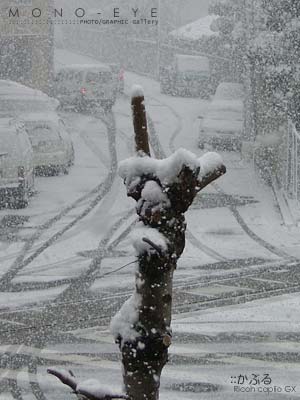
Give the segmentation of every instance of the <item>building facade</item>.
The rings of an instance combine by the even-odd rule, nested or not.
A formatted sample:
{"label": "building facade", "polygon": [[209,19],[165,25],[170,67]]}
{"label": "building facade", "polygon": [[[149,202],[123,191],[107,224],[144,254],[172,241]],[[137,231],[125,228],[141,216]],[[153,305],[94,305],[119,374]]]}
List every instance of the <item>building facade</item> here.
{"label": "building facade", "polygon": [[53,0],[1,0],[0,11],[0,79],[8,79],[23,83],[31,87],[40,89],[47,92],[50,84],[53,71],[53,38],[54,34],[53,17]]}

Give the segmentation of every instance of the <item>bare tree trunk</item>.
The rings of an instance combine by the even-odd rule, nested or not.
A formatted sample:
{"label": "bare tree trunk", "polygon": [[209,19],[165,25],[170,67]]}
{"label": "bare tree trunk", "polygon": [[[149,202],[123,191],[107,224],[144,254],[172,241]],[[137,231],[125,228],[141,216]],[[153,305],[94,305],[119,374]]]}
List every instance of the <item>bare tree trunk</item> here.
{"label": "bare tree trunk", "polygon": [[[123,376],[126,392],[130,400],[157,400],[159,396],[160,377],[162,370],[168,359],[168,348],[171,343],[171,315],[173,275],[177,262],[185,247],[185,232],[186,226],[184,213],[189,207],[198,191],[225,172],[225,167],[220,165],[215,170],[211,170],[199,180],[199,167],[195,171],[183,164],[175,182],[166,185],[154,174],[148,173],[140,174],[137,185],[127,181],[127,194],[137,200],[137,211],[140,221],[148,228],[152,228],[164,236],[168,244],[167,249],[163,249],[147,237],[141,239],[149,245],[152,251],[139,253],[138,258],[138,269],[136,273],[136,294],[140,300],[138,307],[138,318],[132,326],[136,333],[134,339],[123,338],[120,331],[117,339],[122,353],[123,371]],[[141,105],[142,95],[137,98],[133,98],[132,103],[136,105],[133,114],[137,148],[148,154],[149,147],[145,142],[148,135],[141,127],[141,118],[146,119],[145,111],[138,108],[137,104]],[[155,201],[151,203],[143,198],[143,190],[148,182],[157,186],[168,200],[163,207],[158,207]]]}

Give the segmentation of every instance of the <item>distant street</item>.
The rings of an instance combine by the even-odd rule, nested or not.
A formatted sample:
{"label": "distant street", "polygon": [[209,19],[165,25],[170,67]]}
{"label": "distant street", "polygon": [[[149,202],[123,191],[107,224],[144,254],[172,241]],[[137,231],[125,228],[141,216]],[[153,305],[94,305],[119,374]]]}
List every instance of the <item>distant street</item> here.
{"label": "distant street", "polygon": [[[54,365],[69,369],[82,378],[94,377],[107,383],[121,383],[121,368],[119,352],[109,332],[109,321],[131,293],[134,285],[134,253],[129,237],[135,225],[134,202],[126,197],[125,188],[117,173],[117,162],[134,154],[129,93],[132,82],[144,86],[152,155],[158,158],[166,157],[179,147],[184,147],[199,155],[204,152],[197,147],[199,119],[206,109],[208,101],[190,98],[173,97],[160,94],[157,81],[127,73],[125,94],[118,99],[111,114],[96,109],[91,115],[76,114],[72,111],[61,111],[75,146],[75,165],[67,176],[36,178],[37,194],[26,210],[0,210],[0,255],[1,263],[0,286],[0,376],[0,399],[49,400],[71,399],[75,396],[45,372],[48,366]],[[174,288],[174,333],[170,361],[163,374],[162,393],[164,399],[194,399],[243,398],[240,393],[234,392],[230,376],[249,373],[270,374],[273,386],[297,385],[299,375],[299,304],[300,278],[299,265],[300,253],[299,230],[285,227],[270,188],[260,180],[250,163],[246,163],[237,152],[223,152],[223,158],[228,170],[226,175],[197,197],[187,216],[187,245],[175,275]],[[247,393],[248,398],[289,399],[300,398],[296,393]]]}

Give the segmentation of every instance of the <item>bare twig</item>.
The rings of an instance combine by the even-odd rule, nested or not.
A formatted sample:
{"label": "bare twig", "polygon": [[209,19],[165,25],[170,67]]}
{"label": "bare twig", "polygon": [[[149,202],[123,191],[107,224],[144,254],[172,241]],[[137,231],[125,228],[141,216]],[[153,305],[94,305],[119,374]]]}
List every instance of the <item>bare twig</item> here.
{"label": "bare twig", "polygon": [[156,250],[159,255],[162,256],[162,251],[161,247],[152,242],[151,240],[145,237],[143,237],[142,240],[143,241],[148,244],[155,250]]}
{"label": "bare twig", "polygon": [[74,393],[78,393],[76,391],[77,381],[76,381],[73,373],[67,371],[63,371],[53,368],[48,368],[47,371],[50,374],[56,377],[64,384],[68,386],[72,389]]}
{"label": "bare twig", "polygon": [[107,393],[104,391],[100,391],[96,394],[91,390],[86,389],[81,387],[76,380],[74,375],[71,371],[67,371],[61,370],[54,368],[50,368],[46,371],[50,374],[56,377],[64,384],[68,386],[72,389],[74,393],[84,396],[89,400],[101,400],[124,399],[128,399],[128,396],[126,394],[118,393]]}

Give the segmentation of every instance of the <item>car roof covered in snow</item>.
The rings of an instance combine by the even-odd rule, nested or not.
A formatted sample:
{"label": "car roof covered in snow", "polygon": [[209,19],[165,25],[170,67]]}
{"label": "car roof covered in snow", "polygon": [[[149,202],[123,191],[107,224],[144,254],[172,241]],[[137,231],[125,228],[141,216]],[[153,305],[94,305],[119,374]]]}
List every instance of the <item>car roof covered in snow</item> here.
{"label": "car roof covered in snow", "polygon": [[55,111],[59,105],[59,101],[51,97],[39,90],[31,88],[16,82],[7,80],[0,80],[0,118],[12,117],[26,112],[51,111],[49,112]]}
{"label": "car roof covered in snow", "polygon": [[46,94],[39,90],[35,89],[33,89],[24,85],[13,81],[7,80],[0,80],[0,97],[12,97],[16,96],[20,97],[25,97],[29,96],[30,98],[34,97],[38,97],[42,100],[47,100],[50,98]]}
{"label": "car roof covered in snow", "polygon": [[176,54],[175,56],[177,67],[179,71],[209,71],[209,59],[205,56],[198,56],[188,55]]}

